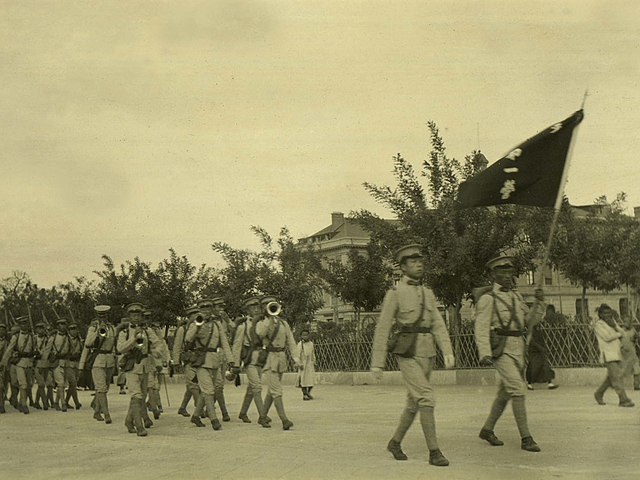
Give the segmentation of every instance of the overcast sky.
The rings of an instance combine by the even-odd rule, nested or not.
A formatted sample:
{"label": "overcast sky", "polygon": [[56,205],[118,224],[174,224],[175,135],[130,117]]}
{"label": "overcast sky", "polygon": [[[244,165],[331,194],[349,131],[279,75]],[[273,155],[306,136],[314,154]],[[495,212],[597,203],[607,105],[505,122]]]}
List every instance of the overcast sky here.
{"label": "overcast sky", "polygon": [[361,183],[391,184],[392,156],[400,152],[417,167],[429,152],[427,120],[438,124],[450,155],[459,158],[479,147],[492,163],[524,139],[577,111],[588,88],[584,120],[578,131],[566,191],[572,204],[587,204],[601,194],[613,199],[620,190],[628,194],[628,207],[640,206],[640,170],[636,156],[640,146],[640,12],[635,1],[350,1],[98,2],[94,1],[0,1],[0,88],[2,172],[0,176],[0,279],[19,268],[44,287],[82,275],[92,278],[106,253],[118,264],[136,256],[156,264],[172,247],[196,264],[219,262],[209,246],[219,240],[238,248],[258,248],[249,226],[260,225],[276,236],[283,225],[298,239],[328,226],[332,210],[347,213],[364,207],[388,218],[392,216],[365,192]]}

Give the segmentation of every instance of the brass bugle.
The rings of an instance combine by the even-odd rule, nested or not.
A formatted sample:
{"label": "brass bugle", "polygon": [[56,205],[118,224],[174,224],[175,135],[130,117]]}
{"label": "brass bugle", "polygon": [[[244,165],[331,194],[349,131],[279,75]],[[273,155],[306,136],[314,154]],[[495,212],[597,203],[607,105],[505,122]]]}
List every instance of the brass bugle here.
{"label": "brass bugle", "polygon": [[278,316],[281,312],[281,304],[275,301],[271,302],[267,303],[266,308],[267,314],[271,316]]}
{"label": "brass bugle", "polygon": [[199,314],[195,316],[194,320],[194,324],[198,327],[202,326],[205,322],[205,317],[201,314]]}
{"label": "brass bugle", "polygon": [[108,330],[107,330],[106,326],[102,325],[98,330],[98,335],[102,337],[106,337],[107,335]]}
{"label": "brass bugle", "polygon": [[138,346],[142,346],[144,343],[144,336],[140,333],[136,335],[136,343]]}

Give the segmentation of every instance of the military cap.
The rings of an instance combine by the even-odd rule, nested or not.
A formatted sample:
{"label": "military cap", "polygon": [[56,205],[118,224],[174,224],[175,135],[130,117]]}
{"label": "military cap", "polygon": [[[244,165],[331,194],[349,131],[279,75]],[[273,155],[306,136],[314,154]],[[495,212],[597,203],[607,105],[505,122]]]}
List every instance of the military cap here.
{"label": "military cap", "polygon": [[47,325],[43,322],[37,322],[34,327],[37,328],[45,328],[46,326]]}
{"label": "military cap", "polygon": [[185,310],[185,315],[189,316],[200,311],[198,307],[199,306],[193,305],[195,306],[191,306]]}
{"label": "military cap", "polygon": [[78,324],[74,322],[70,322],[68,327],[71,331],[71,329],[76,329],[78,328]]}
{"label": "military cap", "polygon": [[15,325],[11,327],[10,332],[12,335],[17,333],[20,332],[20,327],[16,325]]}
{"label": "military cap", "polygon": [[260,299],[260,297],[256,296],[251,296],[243,302],[243,308],[247,308],[253,305],[259,305],[261,304]]}
{"label": "military cap", "polygon": [[224,305],[225,303],[224,298],[219,296],[211,299],[211,301],[213,304],[214,305]]}
{"label": "military cap", "polygon": [[58,318],[56,322],[56,324],[66,324],[68,323],[66,319],[64,318]]}
{"label": "military cap", "polygon": [[401,247],[394,252],[394,258],[399,265],[405,258],[423,258],[422,251],[422,245],[418,244],[410,244]]}
{"label": "military cap", "polygon": [[150,317],[152,315],[152,311],[149,309],[144,309],[143,311],[143,315],[146,317]]}
{"label": "military cap", "polygon": [[7,325],[3,323],[0,323],[0,328],[7,330],[5,329],[7,329]]}
{"label": "military cap", "polygon": [[128,304],[125,309],[127,313],[142,313],[143,311],[143,306],[142,304],[137,302],[133,302],[133,303]]}
{"label": "military cap", "polygon": [[514,257],[509,255],[500,255],[494,258],[493,258],[486,263],[486,269],[492,270],[498,268],[514,268]]}
{"label": "military cap", "polygon": [[261,304],[264,305],[265,305],[271,302],[276,302],[277,300],[275,296],[271,295],[264,295],[260,300]]}
{"label": "military cap", "polygon": [[104,314],[110,311],[111,309],[112,308],[108,305],[97,305],[94,307],[94,311],[99,314]]}
{"label": "military cap", "polygon": [[28,323],[29,321],[29,317],[27,316],[21,316],[16,319],[17,324],[18,323]]}
{"label": "military cap", "polygon": [[197,304],[197,305],[199,308],[203,308],[212,307],[213,305],[213,300],[209,298],[203,298],[205,299],[200,299]]}

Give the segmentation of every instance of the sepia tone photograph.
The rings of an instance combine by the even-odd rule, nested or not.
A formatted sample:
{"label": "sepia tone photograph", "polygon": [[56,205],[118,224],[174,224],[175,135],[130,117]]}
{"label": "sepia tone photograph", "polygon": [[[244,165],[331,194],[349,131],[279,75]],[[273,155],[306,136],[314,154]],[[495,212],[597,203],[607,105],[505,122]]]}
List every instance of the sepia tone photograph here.
{"label": "sepia tone photograph", "polygon": [[1,0],[0,5],[2,172],[0,183],[0,472],[12,480],[139,479],[492,479],[631,480],[640,472],[640,170],[635,154],[640,150],[640,7],[632,0],[462,0],[445,2],[432,0],[199,0],[169,1]]}

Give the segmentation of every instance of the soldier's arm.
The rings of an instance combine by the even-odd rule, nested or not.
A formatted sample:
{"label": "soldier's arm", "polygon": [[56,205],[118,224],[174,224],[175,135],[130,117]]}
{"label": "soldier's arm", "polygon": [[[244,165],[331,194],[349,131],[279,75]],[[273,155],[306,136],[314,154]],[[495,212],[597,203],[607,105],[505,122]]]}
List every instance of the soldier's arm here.
{"label": "soldier's arm", "polygon": [[292,332],[290,327],[286,321],[283,322],[285,329],[285,333],[286,337],[285,340],[287,348],[288,348],[293,360],[296,365],[302,364],[301,355],[300,349],[296,343]]}
{"label": "soldier's arm", "polygon": [[261,339],[265,337],[268,337],[270,324],[274,324],[273,323],[273,322],[272,318],[267,319],[263,319],[256,323],[256,333]]}
{"label": "soldier's arm", "polygon": [[239,366],[241,361],[241,351],[243,346],[245,333],[247,327],[247,323],[243,322],[236,330],[233,342],[232,353],[232,358],[236,366]]}
{"label": "soldier's arm", "polygon": [[163,342],[164,342],[163,338],[157,335],[152,328],[147,328],[147,333],[149,340],[150,344],[150,348],[152,356],[156,359],[162,361],[164,352]]}
{"label": "soldier's arm", "polygon": [[121,353],[127,353],[136,346],[136,339],[134,334],[130,334],[128,340],[127,338],[126,331],[121,331],[118,337],[117,346],[117,350]]}
{"label": "soldier's arm", "polygon": [[185,337],[185,341],[189,343],[193,342],[195,339],[201,327],[198,327],[194,322],[189,325]]}
{"label": "soldier's arm", "polygon": [[449,335],[445,322],[437,307],[437,304],[435,296],[432,291],[427,290],[426,300],[432,312],[431,332],[434,336],[435,340],[443,355],[453,355],[453,352]]}
{"label": "soldier's arm", "polygon": [[397,293],[396,289],[392,289],[387,292],[384,299],[381,311],[375,330],[372,351],[371,368],[384,368],[387,352],[387,342],[390,330],[394,321],[398,306]]}
{"label": "soldier's arm", "polygon": [[98,335],[98,327],[96,324],[92,324],[89,328],[87,332],[87,336],[85,340],[84,345],[89,348],[93,346],[95,342]]}
{"label": "soldier's arm", "polygon": [[172,358],[175,363],[179,362],[182,350],[182,346],[184,337],[185,326],[180,326],[176,331],[174,339],[173,347]]}
{"label": "soldier's arm", "polygon": [[7,366],[8,364],[9,359],[15,347],[17,340],[17,335],[13,335],[11,339],[8,346],[7,347],[2,358],[2,362],[1,362],[3,366]]}
{"label": "soldier's arm", "polygon": [[490,294],[485,294],[478,301],[476,309],[476,316],[474,328],[476,346],[477,346],[479,358],[491,357],[492,354],[490,342],[490,334],[494,297]]}
{"label": "soldier's arm", "polygon": [[223,323],[219,322],[221,343],[225,357],[229,363],[235,363],[234,357],[232,355],[231,349],[229,343],[226,330]]}

